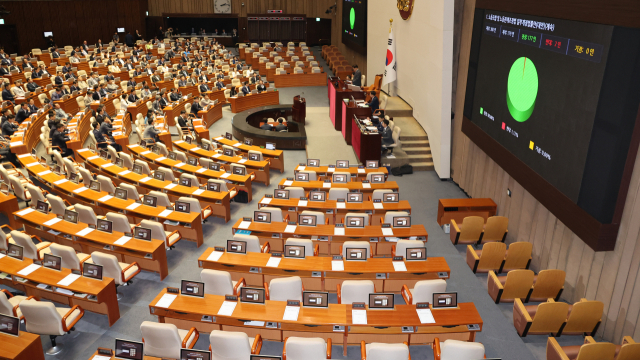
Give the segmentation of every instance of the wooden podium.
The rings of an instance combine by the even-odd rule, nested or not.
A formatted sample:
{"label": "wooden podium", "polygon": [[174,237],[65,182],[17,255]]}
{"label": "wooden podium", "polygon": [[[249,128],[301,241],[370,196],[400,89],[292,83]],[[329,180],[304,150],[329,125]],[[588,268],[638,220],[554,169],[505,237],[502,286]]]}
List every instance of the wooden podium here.
{"label": "wooden podium", "polygon": [[[371,117],[372,115],[371,108],[367,107],[358,107],[354,101],[349,101],[348,104],[343,99],[342,104],[342,134],[347,144],[350,145],[352,144],[352,119],[354,115],[360,117]],[[356,128],[355,131],[359,131]]]}
{"label": "wooden podium", "polygon": [[302,96],[298,95],[294,97],[292,109],[292,117],[293,121],[303,124],[305,124],[306,114],[306,99],[301,97]]}

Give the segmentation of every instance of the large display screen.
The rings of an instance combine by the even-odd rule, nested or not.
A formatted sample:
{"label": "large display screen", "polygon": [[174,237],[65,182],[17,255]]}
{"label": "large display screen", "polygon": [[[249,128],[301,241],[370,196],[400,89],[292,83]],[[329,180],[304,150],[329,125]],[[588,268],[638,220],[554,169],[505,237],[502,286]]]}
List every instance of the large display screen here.
{"label": "large display screen", "polygon": [[355,45],[354,48],[359,51],[362,51],[366,49],[367,41],[366,37],[367,31],[367,0],[343,0],[342,9],[342,42],[348,45]]}
{"label": "large display screen", "polygon": [[578,202],[588,152],[613,29],[611,26],[490,11],[485,11],[483,20],[471,121],[573,201]]}

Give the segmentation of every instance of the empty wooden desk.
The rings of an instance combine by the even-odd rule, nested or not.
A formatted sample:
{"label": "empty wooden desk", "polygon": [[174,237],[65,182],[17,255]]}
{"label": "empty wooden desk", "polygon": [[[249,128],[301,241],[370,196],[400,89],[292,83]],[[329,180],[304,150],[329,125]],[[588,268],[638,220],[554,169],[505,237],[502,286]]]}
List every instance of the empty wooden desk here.
{"label": "empty wooden desk", "polygon": [[320,254],[327,255],[339,255],[341,245],[346,241],[363,241],[363,243],[370,244],[372,249],[372,255],[381,256],[390,256],[392,247],[395,243],[394,239],[403,238],[427,241],[428,235],[424,226],[420,224],[405,228],[392,228],[393,235],[384,235],[381,225],[371,225],[360,228],[344,228],[344,234],[339,226],[333,225],[302,226],[298,225],[289,226],[287,222],[280,222],[264,223],[244,221],[240,218],[233,226],[232,230],[234,234],[240,231],[244,233],[248,232],[259,237],[262,244],[269,242],[273,251],[283,251],[286,239],[298,237],[313,240],[315,244],[319,244]]}
{"label": "empty wooden desk", "polygon": [[[20,260],[5,256],[0,259],[0,271],[9,275],[0,280],[0,284],[25,292],[27,296],[33,296],[39,299],[47,299],[70,306],[78,305],[86,311],[107,315],[110,327],[120,318],[119,310],[114,279],[104,277],[102,281],[85,277],[80,277],[67,286],[59,285],[61,281],[71,274],[71,269],[63,269],[59,271],[40,267],[26,276],[18,273],[34,262],[29,259]],[[49,290],[38,287],[41,283],[49,286]],[[63,292],[56,291],[61,288]]]}
{"label": "empty wooden desk", "polygon": [[271,150],[259,147],[259,146],[246,145],[235,140],[229,140],[222,136],[213,139],[213,141],[222,145],[226,145],[231,146],[243,152],[244,153],[248,153],[249,150],[256,151],[262,153],[263,157],[270,159],[270,168],[279,170],[282,174],[284,171],[284,154],[282,150]]}
{"label": "empty wooden desk", "polygon": [[278,188],[283,189],[287,187],[302,187],[307,191],[316,189],[319,190],[328,191],[332,188],[345,188],[350,190],[348,191],[355,191],[362,192],[366,194],[372,193],[374,190],[381,189],[389,189],[397,192],[400,189],[395,181],[387,181],[383,183],[364,183],[357,181],[352,181],[345,183],[332,183],[321,181],[299,181],[283,179],[278,183]]}
{"label": "empty wooden desk", "polygon": [[96,251],[113,255],[117,257],[119,262],[128,263],[137,262],[140,268],[144,270],[158,273],[162,281],[168,274],[168,266],[165,245],[163,241],[157,240],[145,241],[132,238],[123,243],[119,240],[125,237],[124,233],[117,232],[109,233],[94,230],[85,235],[77,235],[77,233],[87,228],[87,224],[79,222],[75,224],[64,221],[59,221],[54,224],[46,223],[56,218],[56,214],[50,213],[46,215],[35,210],[23,215],[24,210],[15,213],[12,217],[25,226],[25,230],[28,234],[35,235],[44,240],[72,247],[79,252],[90,254]]}
{"label": "empty wooden desk", "polygon": [[332,270],[332,257],[308,256],[304,259],[282,258],[277,267],[268,267],[267,263],[272,255],[268,253],[258,253],[252,252],[245,255],[224,252],[218,260],[210,260],[209,256],[216,250],[209,247],[198,259],[198,266],[205,269],[212,269],[230,272],[233,280],[245,279],[248,286],[261,287],[275,278],[298,276],[302,278],[305,290],[336,292],[337,284],[341,284],[345,280],[372,280],[379,292],[392,292],[399,293],[405,284],[412,288],[417,281],[428,279],[449,279],[450,269],[445,259],[441,257],[429,257],[423,261],[403,261],[408,271],[396,271],[391,258],[370,258],[365,261],[343,261],[344,270]]}
{"label": "empty wooden desk", "polygon": [[327,74],[321,72],[321,73],[292,74],[278,75],[273,75],[276,88],[291,87],[316,86],[323,86],[326,84]]}
{"label": "empty wooden desk", "polygon": [[4,334],[0,334],[0,360],[44,360],[45,358],[40,335],[21,331],[20,330],[19,337],[16,337]]}
{"label": "empty wooden desk", "polygon": [[348,145],[352,145],[352,131],[358,131],[358,129],[353,127],[353,122],[352,120],[354,116],[370,117],[372,114],[371,108],[367,106],[363,107],[361,106],[357,106],[355,102],[348,99],[347,100],[343,99],[342,104],[342,133],[343,137]]}
{"label": "empty wooden desk", "polygon": [[365,163],[370,160],[380,161],[381,157],[382,144],[381,135],[377,130],[373,130],[364,125],[359,119],[359,117],[354,115],[354,116],[346,120],[352,123],[351,136],[351,143],[357,158],[361,163]]}
{"label": "empty wooden desk", "polygon": [[437,221],[440,226],[450,223],[451,219],[455,220],[458,223],[462,223],[464,218],[468,216],[482,216],[485,220],[491,216],[495,216],[497,211],[497,205],[491,198],[467,198],[465,199],[439,199],[438,206]]}
{"label": "empty wooden desk", "polygon": [[231,109],[232,113],[238,113],[247,110],[264,106],[271,105],[276,105],[280,104],[278,91],[269,90],[258,94],[252,94],[245,96],[237,97],[232,97],[228,98],[228,101],[231,105]]}
{"label": "empty wooden desk", "polygon": [[385,180],[388,176],[388,171],[386,167],[370,168],[363,168],[352,166],[348,168],[339,168],[326,166],[322,166],[314,167],[306,165],[300,165],[295,168],[294,172],[305,171],[315,171],[317,175],[324,176],[331,176],[335,172],[346,172],[350,173],[351,177],[357,177],[361,179],[365,179],[369,173],[374,173],[381,172],[385,174]]}
{"label": "empty wooden desk", "polygon": [[14,229],[18,229],[19,228],[13,216],[13,212],[19,210],[19,206],[17,198],[13,195],[6,195],[0,191],[0,212],[4,213],[9,220],[9,226]]}

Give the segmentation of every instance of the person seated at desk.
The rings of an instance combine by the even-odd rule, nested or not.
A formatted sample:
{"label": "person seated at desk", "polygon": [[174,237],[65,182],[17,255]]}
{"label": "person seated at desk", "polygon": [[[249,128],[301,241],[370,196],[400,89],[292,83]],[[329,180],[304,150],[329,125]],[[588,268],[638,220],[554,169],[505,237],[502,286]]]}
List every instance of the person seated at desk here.
{"label": "person seated at desk", "polygon": [[222,79],[218,79],[215,84],[215,85],[217,89],[217,90],[221,90],[225,88],[225,84],[223,83]]}
{"label": "person seated at desk", "polygon": [[104,77],[104,81],[108,81],[115,80],[115,78],[111,71],[108,71],[106,76]]}
{"label": "person seated at desk", "polygon": [[144,140],[148,143],[146,144],[159,142],[159,137],[160,131],[156,129],[153,125],[154,119],[153,121],[153,117],[149,118],[149,123],[144,131],[142,140]]}
{"label": "person seated at desk", "polygon": [[283,124],[284,118],[281,117],[277,119],[278,123],[278,125],[276,125],[275,130],[279,132],[282,131],[288,131],[288,130],[287,126]]}
{"label": "person seated at desk", "polygon": [[371,109],[373,115],[379,108],[379,101],[377,97],[376,98],[376,93],[375,91],[371,91],[370,96],[371,94],[371,99],[368,105]]}
{"label": "person seated at desk", "polygon": [[245,80],[244,85],[241,89],[241,90],[244,95],[247,95],[251,93],[251,89],[249,88],[249,84],[247,80],[246,82]]}
{"label": "person seated at desk", "polygon": [[10,90],[10,84],[8,83],[3,83],[2,86],[2,99],[5,101],[9,101],[14,104],[15,104],[15,100],[13,95]]}
{"label": "person seated at desk", "polygon": [[114,147],[118,152],[121,151],[121,146],[112,141],[110,138],[104,136],[104,135],[100,128],[102,126],[97,122],[92,122],[91,124],[93,128],[92,132],[95,138],[97,143],[97,147],[102,149],[106,149],[109,145]]}
{"label": "person seated at desk", "polygon": [[154,86],[156,89],[157,87],[156,83],[161,81],[161,80],[160,76],[156,73],[154,73],[151,77],[151,82]]}
{"label": "person seated at desk", "polygon": [[55,59],[60,58],[60,55],[58,51],[57,51],[58,49],[54,46],[50,54],[51,56],[51,58]]}
{"label": "person seated at desk", "polygon": [[33,78],[29,78],[27,81],[26,87],[29,92],[33,92],[39,87],[38,84],[33,81]]}
{"label": "person seated at desk", "polygon": [[19,110],[17,112],[15,117],[15,121],[19,124],[20,124],[28,118],[31,114],[30,110],[29,109],[29,105],[25,102],[23,102],[20,106]]}
{"label": "person seated at desk", "polygon": [[261,127],[260,125],[260,129],[264,130],[271,131],[273,130],[273,126],[267,122],[265,122]]}
{"label": "person seated at desk", "polygon": [[169,96],[170,100],[173,102],[178,101],[181,99],[182,95],[181,92],[180,94],[176,88],[172,88],[170,93]]}
{"label": "person seated at desk", "polygon": [[103,121],[101,125],[100,126],[100,130],[104,138],[108,140],[110,143],[116,150],[118,152],[122,151],[122,147],[118,144],[115,143],[115,140],[112,134],[113,130],[114,130],[111,124],[111,119],[108,117],[103,117]]}
{"label": "person seated at desk", "polygon": [[178,87],[186,87],[187,85],[186,77],[183,74],[180,78],[180,80],[178,82]]}
{"label": "person seated at desk", "polygon": [[29,116],[30,115],[37,113],[38,109],[39,108],[35,106],[35,102],[34,98],[30,98],[28,104],[29,112],[30,112]]}
{"label": "person seated at desk", "polygon": [[253,74],[250,78],[250,80],[251,84],[255,84],[259,82],[260,81],[260,77],[259,74],[255,73],[253,73]]}
{"label": "person seated at desk", "polygon": [[191,114],[197,115],[199,111],[203,110],[203,107],[200,106],[200,96],[194,96],[194,100],[191,107]]}
{"label": "person seated at desk", "polygon": [[126,98],[129,104],[130,103],[135,103],[138,99],[139,101],[138,95],[137,97],[136,92],[134,89],[127,98],[125,93],[124,95],[123,93],[123,99],[125,99]]}
{"label": "person seated at desk", "polygon": [[[127,95],[126,94],[122,94],[121,96],[120,103],[120,111],[126,111],[130,103],[127,99]],[[134,95],[135,95],[135,93],[131,93]]]}
{"label": "person seated at desk", "polygon": [[267,90],[267,88],[264,84],[263,80],[259,80],[258,83],[258,85],[256,87],[257,92],[260,93]]}
{"label": "person seated at desk", "polygon": [[193,130],[192,122],[191,124],[190,124],[186,114],[186,111],[184,110],[183,109],[177,119],[179,125],[184,131],[185,129],[189,130]]}
{"label": "person seated at desk", "polygon": [[204,108],[204,107],[215,104],[214,103],[214,101],[210,100],[209,96],[210,95],[206,94],[201,98],[200,102],[200,106]]}
{"label": "person seated at desk", "polygon": [[[51,98],[53,101],[57,101],[61,100],[64,95],[62,91],[62,86],[58,86],[53,93],[52,92]],[[4,99],[4,96],[3,97]]]}
{"label": "person seated at desk", "polygon": [[144,85],[142,91],[141,90],[141,95],[144,99],[145,98],[152,95],[152,93],[148,85]]}
{"label": "person seated at desk", "polygon": [[210,91],[208,85],[201,80],[200,79],[199,86],[199,91],[202,93],[206,93]]}
{"label": "person seated at desk", "polygon": [[12,136],[14,132],[18,129],[19,125],[15,122],[15,115],[11,114],[6,116],[6,121],[3,117],[2,125],[1,123],[2,136],[7,137],[8,137]]}
{"label": "person seated at desk", "polygon": [[22,80],[16,80],[16,81],[13,88],[10,89],[10,90],[14,95],[14,97],[20,98],[24,98],[25,94],[25,91],[22,86]]}
{"label": "person seated at desk", "polygon": [[389,127],[389,120],[384,119],[382,122],[383,131],[382,131],[381,135],[382,149],[382,153],[384,154],[389,150],[386,146],[394,143],[392,136],[392,132],[390,128]]}
{"label": "person seated at desk", "polygon": [[130,78],[127,82],[127,86],[128,88],[132,88],[132,89],[136,87],[137,83],[134,78]]}
{"label": "person seated at desk", "polygon": [[239,91],[239,87],[234,87],[232,86],[230,90],[230,97],[236,97],[238,95]]}
{"label": "person seated at desk", "polygon": [[74,117],[70,114],[68,114],[61,108],[60,103],[55,103],[54,106],[55,115],[57,119],[63,120],[68,119],[66,120],[70,120]]}
{"label": "person seated at desk", "polygon": [[32,64],[25,58],[23,58],[22,61],[21,65],[23,72],[32,72],[34,68]]}
{"label": "person seated at desk", "polygon": [[87,81],[88,86],[92,88],[94,88],[94,86],[98,86],[100,84],[100,80],[97,73],[95,72],[93,73],[92,73],[90,78]]}
{"label": "person seated at desk", "polygon": [[57,146],[60,150],[62,157],[67,157],[69,156],[74,157],[73,151],[67,148],[66,142],[71,140],[65,133],[65,125],[61,122],[57,124],[56,131],[54,131],[52,138],[51,136],[52,142],[52,146]]}
{"label": "person seated at desk", "polygon": [[57,85],[61,85],[64,83],[65,79],[63,74],[62,71],[57,71],[57,74],[55,78],[54,79],[54,84]]}
{"label": "person seated at desk", "polygon": [[[70,81],[70,84],[68,92],[71,93],[72,93],[75,91],[79,91],[81,90],[79,86],[78,85],[77,81],[74,79]],[[63,92],[64,94],[65,90],[63,87]]]}
{"label": "person seated at desk", "polygon": [[99,86],[97,85],[96,84],[93,88],[93,91],[91,96],[94,101],[101,101],[99,100],[103,97],[102,96],[99,90]]}

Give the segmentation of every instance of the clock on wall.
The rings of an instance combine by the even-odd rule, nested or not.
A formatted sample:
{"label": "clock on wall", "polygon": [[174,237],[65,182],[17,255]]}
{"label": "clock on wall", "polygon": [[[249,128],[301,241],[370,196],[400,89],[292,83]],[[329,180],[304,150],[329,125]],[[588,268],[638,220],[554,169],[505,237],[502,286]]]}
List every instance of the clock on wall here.
{"label": "clock on wall", "polygon": [[231,0],[214,0],[214,12],[217,13],[231,13]]}
{"label": "clock on wall", "polygon": [[403,20],[408,20],[411,16],[413,9],[414,1],[416,0],[397,0],[397,7]]}

